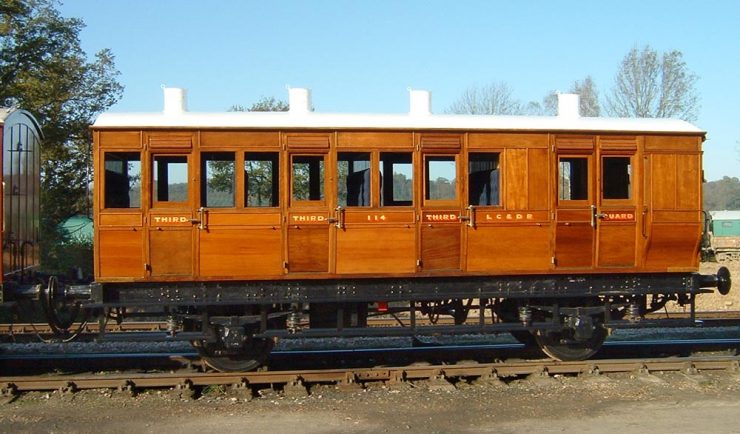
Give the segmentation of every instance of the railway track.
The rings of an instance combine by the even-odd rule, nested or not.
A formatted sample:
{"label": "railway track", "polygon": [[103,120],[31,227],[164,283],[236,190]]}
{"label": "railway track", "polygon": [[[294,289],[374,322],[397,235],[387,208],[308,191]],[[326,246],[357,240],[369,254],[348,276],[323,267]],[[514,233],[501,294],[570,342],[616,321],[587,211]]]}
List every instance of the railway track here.
{"label": "railway track", "polygon": [[114,389],[131,393],[144,389],[169,388],[186,396],[195,396],[202,387],[220,385],[251,395],[264,388],[272,388],[287,394],[309,395],[312,386],[333,384],[342,389],[360,389],[372,383],[381,383],[390,386],[423,381],[434,387],[450,388],[479,383],[501,383],[505,379],[532,375],[544,378],[554,375],[588,375],[593,376],[618,373],[634,373],[638,375],[648,375],[655,372],[681,372],[689,376],[708,371],[724,371],[740,376],[740,356],[709,356],[705,357],[682,357],[654,359],[608,359],[577,362],[561,362],[550,360],[511,361],[491,363],[479,363],[463,362],[453,365],[439,365],[305,370],[227,373],[213,372],[195,372],[121,373],[102,375],[55,375],[0,377],[0,393],[8,399],[27,391],[57,391],[68,393],[88,389]]}
{"label": "railway track", "polygon": [[[165,332],[169,329],[166,321],[128,321],[127,322],[106,324],[105,333],[146,332]],[[40,335],[51,335],[53,332],[49,325],[44,323],[6,323],[0,325],[0,336],[14,336],[18,337]],[[740,324],[740,311],[706,311],[696,313],[696,320],[705,322],[709,325],[736,325]],[[377,317],[368,319],[368,325],[372,327],[391,327],[401,325],[407,326],[411,324],[408,317],[400,316],[396,318],[390,317]],[[79,330],[80,335],[97,335],[100,331],[100,326],[98,322],[91,322],[87,323],[76,323],[70,326],[70,330]],[[690,312],[661,312],[644,315],[647,320],[664,319],[690,319]],[[441,317],[433,323],[437,325],[454,325],[454,320],[450,317]],[[433,324],[427,317],[416,319],[416,326],[423,326]],[[473,325],[477,324],[478,318],[466,322]]]}

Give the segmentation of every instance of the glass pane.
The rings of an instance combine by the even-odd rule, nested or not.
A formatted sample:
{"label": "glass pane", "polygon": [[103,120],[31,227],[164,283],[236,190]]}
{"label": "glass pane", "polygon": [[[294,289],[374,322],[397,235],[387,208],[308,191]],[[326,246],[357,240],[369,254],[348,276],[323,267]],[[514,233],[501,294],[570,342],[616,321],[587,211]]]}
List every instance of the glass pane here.
{"label": "glass pane", "polygon": [[234,207],[235,203],[235,155],[232,153],[204,153],[201,158],[202,162],[201,177],[203,177],[201,184],[202,193],[201,206],[210,207]]}
{"label": "glass pane", "polygon": [[[381,206],[408,206],[412,205],[413,195],[413,176],[412,153],[380,153],[380,160]],[[392,182],[384,182],[385,174],[392,176]]]}
{"label": "glass pane", "polygon": [[141,205],[141,163],[139,153],[105,153],[105,196],[104,200],[105,204],[105,208],[139,208]]}
{"label": "glass pane", "polygon": [[278,153],[247,153],[245,157],[245,163],[246,207],[276,207],[279,203],[279,176]]}
{"label": "glass pane", "polygon": [[154,156],[153,173],[154,197],[157,202],[185,202],[188,198],[188,167],[187,156]]}
{"label": "glass pane", "polygon": [[602,190],[604,199],[631,199],[631,157],[603,157]]}
{"label": "glass pane", "polygon": [[292,177],[293,199],[298,201],[317,200],[324,200],[324,156],[294,156],[292,164]]}
{"label": "glass pane", "polygon": [[370,153],[339,153],[337,164],[337,200],[339,205],[344,207],[349,206],[370,206]]}
{"label": "glass pane", "polygon": [[588,158],[584,157],[574,157],[572,158],[561,158],[559,162],[559,200],[588,200]]}
{"label": "glass pane", "polygon": [[499,205],[500,182],[499,173],[499,153],[493,153],[488,154],[480,153],[470,153],[469,158],[469,204],[477,206],[486,206]]}
{"label": "glass pane", "polygon": [[426,177],[425,181],[426,185],[426,200],[454,200],[456,197],[456,165],[454,156],[431,156],[426,158]]}

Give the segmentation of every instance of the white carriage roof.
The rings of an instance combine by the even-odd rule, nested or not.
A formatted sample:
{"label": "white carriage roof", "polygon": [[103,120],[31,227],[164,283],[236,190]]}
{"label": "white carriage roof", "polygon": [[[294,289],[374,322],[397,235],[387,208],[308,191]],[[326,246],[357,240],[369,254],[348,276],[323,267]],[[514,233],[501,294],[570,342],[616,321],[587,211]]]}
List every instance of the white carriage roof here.
{"label": "white carriage roof", "polygon": [[[577,108],[578,100],[576,95],[559,95],[572,98],[561,98],[558,116],[521,116],[432,114],[429,92],[423,91],[411,91],[411,108],[409,113],[401,114],[322,113],[311,111],[310,94],[307,89],[290,89],[290,110],[286,112],[234,112],[202,113],[186,111],[185,90],[168,88],[165,90],[165,107],[163,112],[153,113],[118,113],[110,112],[101,114],[94,123],[93,128],[199,128],[290,129],[313,128],[328,129],[433,130],[528,131],[548,131],[658,133],[704,134],[704,131],[685,121],[673,119],[579,117]],[[575,109],[566,106],[575,104]]]}

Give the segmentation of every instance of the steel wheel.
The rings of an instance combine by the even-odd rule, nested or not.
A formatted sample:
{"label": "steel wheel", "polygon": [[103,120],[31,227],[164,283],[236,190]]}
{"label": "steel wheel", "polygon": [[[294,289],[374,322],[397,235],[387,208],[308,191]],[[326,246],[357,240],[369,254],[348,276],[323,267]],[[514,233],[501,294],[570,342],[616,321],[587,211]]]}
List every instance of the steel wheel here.
{"label": "steel wheel", "polygon": [[265,363],[273,346],[272,340],[268,339],[252,339],[241,351],[226,350],[223,345],[210,343],[203,341],[197,341],[193,342],[193,346],[197,349],[202,359],[206,365],[215,370],[224,372],[251,371],[257,369]]}
{"label": "steel wheel", "polygon": [[576,340],[573,336],[573,330],[569,329],[565,329],[561,331],[556,331],[538,330],[534,337],[541,350],[547,355],[557,360],[564,361],[576,361],[588,359],[598,352],[607,336],[607,331],[602,325],[595,325],[591,338],[583,340]]}

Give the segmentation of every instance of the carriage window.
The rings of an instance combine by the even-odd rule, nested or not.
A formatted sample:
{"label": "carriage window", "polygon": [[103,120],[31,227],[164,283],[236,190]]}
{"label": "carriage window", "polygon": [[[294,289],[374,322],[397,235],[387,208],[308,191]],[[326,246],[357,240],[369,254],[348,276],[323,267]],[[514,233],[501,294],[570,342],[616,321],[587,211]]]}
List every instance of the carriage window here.
{"label": "carriage window", "polygon": [[602,164],[603,164],[602,173],[602,190],[604,199],[631,199],[631,178],[632,170],[630,157],[603,157]]}
{"label": "carriage window", "polygon": [[232,153],[203,153],[201,159],[201,206],[210,207],[234,207],[235,203],[235,155]]}
{"label": "carriage window", "polygon": [[187,156],[155,156],[153,160],[153,175],[154,197],[156,202],[186,202],[188,199],[188,161]]}
{"label": "carriage window", "polygon": [[245,169],[246,207],[277,207],[279,204],[279,174],[278,153],[247,153],[245,156]]}
{"label": "carriage window", "polygon": [[408,206],[412,205],[413,197],[413,176],[412,153],[380,153],[380,160],[381,206]]}
{"label": "carriage window", "polygon": [[456,162],[454,156],[427,156],[425,159],[425,198],[428,200],[454,200],[456,197]]}
{"label": "carriage window", "polygon": [[559,200],[588,200],[588,157],[568,157],[559,159],[559,179],[558,183],[559,193]]}
{"label": "carriage window", "polygon": [[484,206],[499,205],[500,180],[499,175],[499,153],[470,153],[469,156],[468,186],[469,190],[469,205]]}
{"label": "carriage window", "polygon": [[339,153],[337,164],[337,201],[340,206],[370,206],[370,153]]}
{"label": "carriage window", "polygon": [[139,208],[141,204],[141,162],[139,153],[105,153],[105,193],[104,204],[105,208]]}
{"label": "carriage window", "polygon": [[294,200],[299,201],[317,201],[324,200],[324,156],[294,156],[292,162],[292,195]]}

